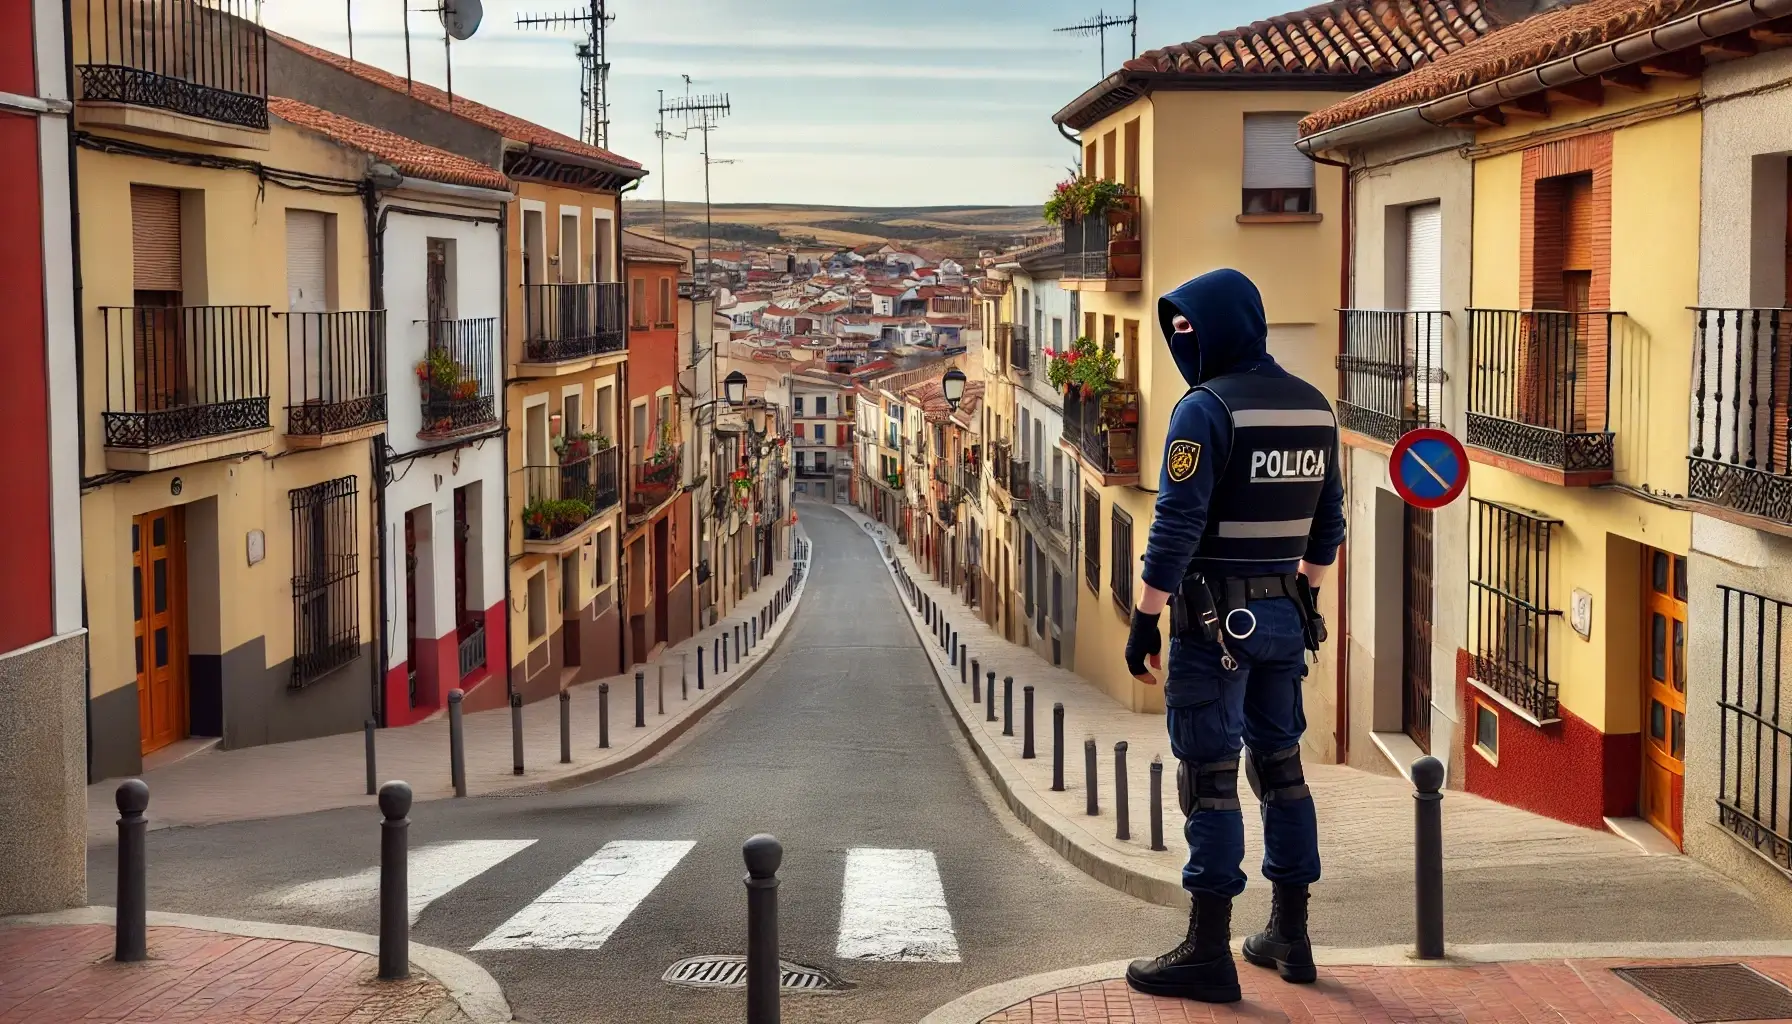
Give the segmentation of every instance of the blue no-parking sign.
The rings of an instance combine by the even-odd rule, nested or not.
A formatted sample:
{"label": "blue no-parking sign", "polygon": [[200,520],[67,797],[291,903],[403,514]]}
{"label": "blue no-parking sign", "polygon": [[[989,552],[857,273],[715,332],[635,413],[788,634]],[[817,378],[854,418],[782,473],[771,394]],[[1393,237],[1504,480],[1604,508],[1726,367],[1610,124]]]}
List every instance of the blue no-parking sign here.
{"label": "blue no-parking sign", "polygon": [[1426,509],[1440,508],[1454,501],[1464,491],[1468,479],[1469,463],[1463,446],[1452,434],[1439,428],[1426,427],[1409,430],[1394,445],[1390,458],[1390,474],[1394,488],[1402,499],[1413,506]]}

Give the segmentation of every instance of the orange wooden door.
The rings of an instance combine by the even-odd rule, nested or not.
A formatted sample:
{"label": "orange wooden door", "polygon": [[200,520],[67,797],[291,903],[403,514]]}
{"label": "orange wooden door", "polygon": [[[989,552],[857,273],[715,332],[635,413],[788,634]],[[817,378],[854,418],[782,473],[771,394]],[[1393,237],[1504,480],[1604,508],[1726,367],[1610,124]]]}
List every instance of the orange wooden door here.
{"label": "orange wooden door", "polygon": [[1643,606],[1643,718],[1642,815],[1678,846],[1682,841],[1686,698],[1687,558],[1646,547],[1644,554],[1645,592]]}
{"label": "orange wooden door", "polygon": [[177,506],[135,517],[132,524],[133,566],[134,637],[139,705],[141,751],[144,755],[187,736],[189,728],[184,535],[180,510]]}

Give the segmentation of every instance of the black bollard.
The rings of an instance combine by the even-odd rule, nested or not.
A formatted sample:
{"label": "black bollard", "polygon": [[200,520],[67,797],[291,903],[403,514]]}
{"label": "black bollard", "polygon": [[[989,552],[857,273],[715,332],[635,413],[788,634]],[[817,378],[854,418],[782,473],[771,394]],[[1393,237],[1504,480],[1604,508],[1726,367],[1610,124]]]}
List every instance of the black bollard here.
{"label": "black bollard", "polygon": [[1424,756],[1412,763],[1411,776],[1415,785],[1415,878],[1416,936],[1417,956],[1421,959],[1436,960],[1445,957],[1441,805],[1445,768],[1436,757]]}
{"label": "black bollard", "polygon": [[717,636],[714,640],[714,645],[712,655],[712,664],[718,674],[725,670],[723,663],[723,636]]}
{"label": "black bollard", "polygon": [[376,724],[374,719],[370,717],[364,722],[364,736],[366,779],[367,795],[375,795],[377,791],[376,772],[376,765],[375,734]]}
{"label": "black bollard", "polygon": [[635,724],[637,728],[645,728],[644,697],[644,671],[638,670],[634,672],[636,715]]}
{"label": "black bollard", "polygon": [[748,873],[744,879],[748,892],[748,922],[746,987],[748,1024],[778,1024],[780,1019],[781,975],[779,951],[777,887],[779,883],[776,873],[781,864],[783,850],[776,837],[762,834],[751,838],[743,846],[743,856]]}
{"label": "black bollard", "polygon": [[513,775],[524,775],[523,731],[522,726],[522,695],[514,692],[510,696],[513,756]]}
{"label": "black bollard", "polygon": [[959,635],[958,630],[954,629],[949,632],[949,648],[962,651],[963,646],[959,641]]}
{"label": "black bollard", "polygon": [[961,668],[961,685],[965,682],[969,664],[967,658],[966,646],[961,643],[955,647],[953,661],[956,664]]}
{"label": "black bollard", "polygon": [[1014,681],[1012,676],[1005,676],[1003,686],[1003,726],[1002,735],[1013,737],[1013,685]]}
{"label": "black bollard", "polygon": [[697,690],[702,692],[705,688],[704,649],[698,646],[697,651],[697,662],[696,685]]}
{"label": "black bollard", "polygon": [[1056,702],[1053,709],[1053,772],[1052,791],[1064,791],[1064,705],[1060,702]]}
{"label": "black bollard", "polygon": [[392,781],[379,787],[379,805],[384,817],[381,828],[380,903],[378,946],[378,979],[383,980],[402,980],[409,977],[408,814],[413,802],[412,788],[402,781]]}
{"label": "black bollard", "polygon": [[681,699],[688,701],[689,697],[689,679],[688,668],[689,658],[688,653],[681,655]]}
{"label": "black bollard", "polygon": [[662,662],[656,669],[656,680],[657,714],[663,716],[665,712],[664,685],[664,663]]}
{"label": "black bollard", "polygon": [[608,682],[599,684],[599,749],[606,749],[610,746],[609,739],[609,685]]}
{"label": "black bollard", "polygon": [[971,695],[973,704],[980,703],[982,699],[981,684],[981,678],[974,668],[971,674],[970,682],[972,689]]}
{"label": "black bollard", "polygon": [[1126,767],[1127,742],[1123,740],[1115,744],[1115,803],[1117,820],[1116,838],[1120,840],[1130,840],[1128,791]]}
{"label": "black bollard", "polygon": [[147,959],[147,917],[146,811],[149,800],[148,786],[139,779],[130,779],[117,786],[115,803],[120,813],[118,821],[117,882],[115,917],[115,960],[122,962],[139,962]]}
{"label": "black bollard", "polygon": [[975,701],[975,690],[980,678],[980,659],[974,657],[971,662],[970,675],[970,680],[973,687],[973,698]]}
{"label": "black bollard", "polygon": [[740,663],[742,651],[742,625],[736,624],[733,631],[733,660],[736,664]]}
{"label": "black bollard", "polygon": [[466,797],[464,737],[462,715],[463,692],[457,688],[450,690],[448,695],[450,743],[451,749],[451,779],[457,797]]}
{"label": "black bollard", "polygon": [[721,663],[717,674],[725,673],[728,669],[728,652],[726,643],[724,638],[721,656]]}
{"label": "black bollard", "polygon": [[997,720],[996,713],[995,674],[994,670],[990,670],[986,676],[986,698],[985,702],[986,714],[985,721],[992,723]]}
{"label": "black bollard", "polygon": [[570,691],[562,690],[559,695],[560,719],[560,763],[571,763],[571,740]]}
{"label": "black bollard", "polygon": [[1086,812],[1087,816],[1099,816],[1097,768],[1097,755],[1096,742],[1092,737],[1085,740]]}
{"label": "black bollard", "polygon": [[1023,687],[1024,702],[1023,733],[1023,740],[1022,759],[1032,759],[1036,758],[1035,747],[1034,714],[1034,686],[1029,684]]}
{"label": "black bollard", "polygon": [[1150,768],[1150,850],[1164,852],[1162,798],[1162,786],[1163,766],[1161,755],[1154,755]]}

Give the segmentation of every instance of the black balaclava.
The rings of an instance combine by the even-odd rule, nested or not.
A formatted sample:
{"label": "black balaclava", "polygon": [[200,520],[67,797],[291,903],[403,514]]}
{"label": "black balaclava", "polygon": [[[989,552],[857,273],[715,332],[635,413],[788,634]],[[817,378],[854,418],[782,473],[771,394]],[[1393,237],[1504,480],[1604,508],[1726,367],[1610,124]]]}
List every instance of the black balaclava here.
{"label": "black balaclava", "polygon": [[[1159,300],[1158,309],[1161,329],[1177,366],[1191,387],[1223,374],[1249,368],[1267,358],[1266,317],[1258,288],[1243,273],[1230,269],[1210,271],[1174,289]],[[1193,333],[1176,333],[1171,325],[1179,313],[1189,321]]]}

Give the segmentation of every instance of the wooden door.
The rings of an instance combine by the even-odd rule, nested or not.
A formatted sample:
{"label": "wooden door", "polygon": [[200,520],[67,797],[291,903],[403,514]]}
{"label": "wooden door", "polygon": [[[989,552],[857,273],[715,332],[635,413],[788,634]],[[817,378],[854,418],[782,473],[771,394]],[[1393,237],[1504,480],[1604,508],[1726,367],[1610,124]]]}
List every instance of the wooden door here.
{"label": "wooden door", "polygon": [[1682,842],[1686,696],[1687,558],[1646,547],[1644,554],[1645,587],[1643,606],[1643,727],[1644,731],[1641,804],[1643,817],[1678,845]]}
{"label": "wooden door", "polygon": [[1402,729],[1423,752],[1430,753],[1430,714],[1432,703],[1432,612],[1433,604],[1432,555],[1433,513],[1407,505],[1404,509],[1403,555],[1404,577],[1404,622],[1402,636]]}
{"label": "wooden door", "polygon": [[180,508],[174,507],[134,517],[132,525],[134,625],[141,749],[144,755],[189,735],[184,533]]}

